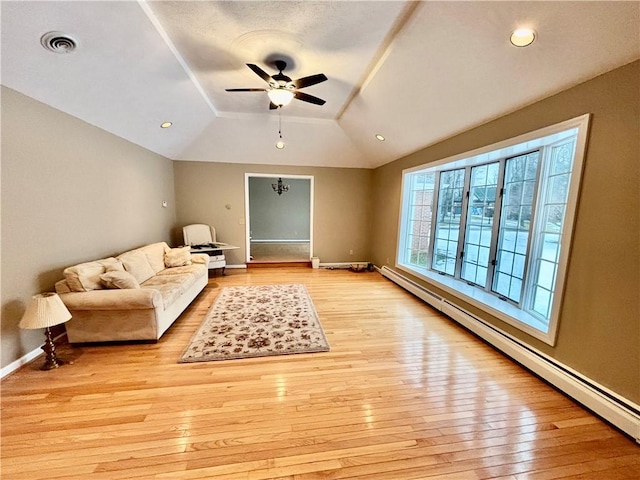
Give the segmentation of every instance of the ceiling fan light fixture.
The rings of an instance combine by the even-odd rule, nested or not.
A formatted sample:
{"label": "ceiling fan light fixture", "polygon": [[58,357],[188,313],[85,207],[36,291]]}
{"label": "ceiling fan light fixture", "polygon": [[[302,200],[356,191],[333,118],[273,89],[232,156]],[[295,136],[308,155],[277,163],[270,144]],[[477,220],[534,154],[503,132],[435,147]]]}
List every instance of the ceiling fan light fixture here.
{"label": "ceiling fan light fixture", "polygon": [[528,46],[532,44],[536,38],[536,33],[533,29],[527,28],[519,28],[512,32],[510,38],[511,44],[517,47],[524,47]]}
{"label": "ceiling fan light fixture", "polygon": [[294,97],[294,93],[292,91],[282,88],[276,88],[274,89],[268,90],[267,94],[271,102],[275,105],[280,107],[288,105]]}
{"label": "ceiling fan light fixture", "polygon": [[277,141],[275,145],[277,149],[281,149],[280,150],[285,148],[285,144],[283,140],[281,139]]}
{"label": "ceiling fan light fixture", "polygon": [[257,75],[269,85],[269,88],[247,88],[225,89],[229,92],[266,92],[270,100],[269,109],[273,111],[289,104],[293,98],[301,101],[321,106],[325,104],[325,100],[299,91],[301,89],[324,82],[329,79],[322,73],[299,78],[294,80],[284,74],[283,72],[287,65],[285,61],[281,60],[276,60],[275,65],[280,72],[272,76],[267,73],[257,65],[248,63],[246,65]]}

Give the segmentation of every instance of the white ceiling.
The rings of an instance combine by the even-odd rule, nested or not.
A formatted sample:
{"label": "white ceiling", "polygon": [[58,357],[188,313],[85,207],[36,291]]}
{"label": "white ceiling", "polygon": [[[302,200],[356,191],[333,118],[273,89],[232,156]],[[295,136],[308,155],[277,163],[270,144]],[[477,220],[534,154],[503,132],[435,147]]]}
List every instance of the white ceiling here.
{"label": "white ceiling", "polygon": [[[640,58],[640,2],[462,2],[346,1],[194,1],[156,2],[134,1],[104,2],[91,1],[1,2],[1,83],[121,137],[174,160],[372,168],[388,162]],[[279,57],[290,63],[285,73],[293,79],[323,72],[329,80],[302,90],[327,101],[323,107],[295,100],[280,111],[269,111],[266,92],[225,92],[225,88],[263,88],[267,85],[244,64],[254,62],[270,74],[277,74],[272,62]],[[54,29],[76,37],[80,47],[71,54],[54,54],[40,45],[41,35]],[[538,39],[528,48],[514,48],[508,41],[509,32],[522,25],[536,29]],[[276,150],[280,113],[286,149]],[[158,127],[165,120],[174,122],[169,130]],[[379,143],[373,135],[381,132],[388,140]]]}

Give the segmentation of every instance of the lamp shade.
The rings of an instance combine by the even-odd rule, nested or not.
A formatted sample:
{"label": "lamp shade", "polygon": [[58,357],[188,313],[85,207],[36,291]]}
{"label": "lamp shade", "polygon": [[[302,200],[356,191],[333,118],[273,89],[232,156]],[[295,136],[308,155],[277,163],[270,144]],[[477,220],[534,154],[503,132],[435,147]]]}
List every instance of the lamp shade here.
{"label": "lamp shade", "polygon": [[44,293],[33,296],[18,326],[24,329],[35,329],[51,327],[65,322],[71,319],[71,315],[59,296],[55,293]]}
{"label": "lamp shade", "polygon": [[294,94],[292,91],[282,88],[276,88],[268,91],[267,93],[269,98],[272,103],[278,106],[284,106],[290,103],[294,96]]}

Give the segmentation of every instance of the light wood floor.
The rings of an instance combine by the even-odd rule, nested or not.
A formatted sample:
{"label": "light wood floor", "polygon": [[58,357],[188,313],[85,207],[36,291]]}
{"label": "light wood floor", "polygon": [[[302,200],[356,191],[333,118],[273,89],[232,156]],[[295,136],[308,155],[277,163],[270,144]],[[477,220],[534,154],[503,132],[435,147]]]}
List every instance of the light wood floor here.
{"label": "light wood floor", "polygon": [[[258,479],[485,479],[551,479],[560,478],[603,479],[640,478],[640,446],[378,274],[303,268],[262,269],[228,272],[228,276],[211,278],[208,287],[157,344],[63,347],[58,352],[74,363],[50,372],[39,372],[40,358],[2,381],[2,479]],[[332,348],[332,352],[181,365],[176,361],[218,293],[223,286],[299,282],[307,284]]]}

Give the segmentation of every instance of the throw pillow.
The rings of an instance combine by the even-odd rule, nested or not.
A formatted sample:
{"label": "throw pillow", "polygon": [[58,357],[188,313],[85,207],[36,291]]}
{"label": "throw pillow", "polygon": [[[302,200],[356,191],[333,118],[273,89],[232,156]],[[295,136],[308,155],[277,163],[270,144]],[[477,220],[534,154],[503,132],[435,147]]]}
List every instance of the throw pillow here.
{"label": "throw pillow", "polygon": [[190,247],[186,246],[188,247],[174,248],[170,249],[166,252],[164,257],[165,265],[167,268],[191,265],[192,263],[190,249]]}
{"label": "throw pillow", "polygon": [[141,288],[134,276],[129,273],[125,271],[112,271],[102,274],[100,277],[102,281],[106,288],[113,289],[137,289]]}

